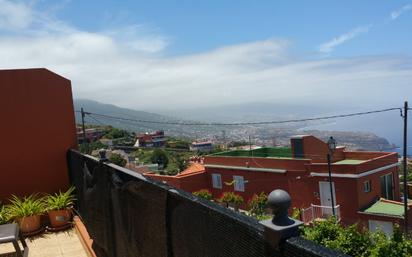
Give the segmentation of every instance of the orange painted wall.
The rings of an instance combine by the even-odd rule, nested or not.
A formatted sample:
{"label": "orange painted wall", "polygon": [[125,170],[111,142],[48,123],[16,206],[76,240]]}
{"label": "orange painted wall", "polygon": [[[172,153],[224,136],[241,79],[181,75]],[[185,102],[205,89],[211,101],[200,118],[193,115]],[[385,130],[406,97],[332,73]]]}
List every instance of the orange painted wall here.
{"label": "orange painted wall", "polygon": [[68,175],[66,153],[68,149],[77,147],[75,122],[71,86],[70,81],[45,69],[26,69],[22,70],[0,70],[0,86],[1,90],[0,99],[0,116],[2,120],[2,126],[0,126],[0,133],[2,137],[2,144],[0,150],[1,165],[0,194],[0,199],[9,198],[11,194],[26,195],[36,192],[55,192],[68,187]]}

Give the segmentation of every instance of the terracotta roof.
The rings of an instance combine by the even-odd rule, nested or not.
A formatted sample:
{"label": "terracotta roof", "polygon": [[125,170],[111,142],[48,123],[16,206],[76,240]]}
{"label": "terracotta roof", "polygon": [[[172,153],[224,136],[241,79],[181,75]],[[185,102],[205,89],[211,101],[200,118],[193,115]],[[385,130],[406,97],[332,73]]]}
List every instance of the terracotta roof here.
{"label": "terracotta roof", "polygon": [[188,174],[200,172],[205,170],[205,169],[204,165],[203,165],[199,163],[191,163],[190,166],[180,173],[179,175],[186,175]]}

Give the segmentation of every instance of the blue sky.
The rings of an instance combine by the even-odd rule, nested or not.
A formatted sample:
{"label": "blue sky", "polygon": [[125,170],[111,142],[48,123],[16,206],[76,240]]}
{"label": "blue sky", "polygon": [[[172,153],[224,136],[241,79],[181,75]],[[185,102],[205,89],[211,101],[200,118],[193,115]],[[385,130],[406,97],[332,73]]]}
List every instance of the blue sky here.
{"label": "blue sky", "polygon": [[96,1],[0,0],[0,68],[45,67],[71,79],[75,98],[87,98],[126,107],[146,110],[175,109],[249,103],[267,103],[292,104],[297,101],[300,105],[350,106],[353,110],[363,110],[370,107],[390,107],[401,104],[412,92],[412,1],[206,1]]}
{"label": "blue sky", "polygon": [[[371,26],[369,31],[337,47],[333,52],[333,56],[348,56],[386,54],[411,54],[412,48],[412,37],[410,33],[412,22],[412,15],[406,11],[395,20],[391,20],[391,13],[412,5],[412,1],[257,1],[139,1],[106,1],[69,1],[58,4],[59,8],[55,12],[56,16],[76,27],[89,31],[98,31],[113,27],[141,24],[150,33],[160,34],[170,40],[170,44],[167,49],[166,54],[184,54],[205,51],[222,46],[273,38],[280,38],[289,40],[298,51],[310,56],[315,54],[319,45],[341,35],[359,27]],[[55,1],[45,1],[39,3],[39,8],[52,9],[56,7]]]}

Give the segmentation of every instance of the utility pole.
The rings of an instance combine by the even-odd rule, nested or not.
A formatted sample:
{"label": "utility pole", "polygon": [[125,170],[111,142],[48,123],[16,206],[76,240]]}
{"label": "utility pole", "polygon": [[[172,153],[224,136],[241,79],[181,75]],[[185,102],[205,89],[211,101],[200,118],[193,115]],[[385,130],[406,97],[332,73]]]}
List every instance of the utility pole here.
{"label": "utility pole", "polygon": [[222,130],[223,145],[224,150],[227,150],[226,139],[226,131],[224,130]]}
{"label": "utility pole", "polygon": [[88,149],[86,149],[87,148],[89,148],[85,146],[87,146],[87,141],[85,129],[84,119],[85,117],[85,113],[83,109],[84,108],[81,108],[81,112],[82,124],[83,140],[83,142],[82,142],[85,147],[85,148],[86,152],[88,152]]}
{"label": "utility pole", "polygon": [[404,106],[404,111],[403,115],[404,123],[404,130],[403,151],[403,176],[404,206],[404,227],[405,235],[408,235],[408,199],[407,178],[407,126],[408,118],[407,120],[408,114],[408,110],[409,110],[407,101],[405,101]]}

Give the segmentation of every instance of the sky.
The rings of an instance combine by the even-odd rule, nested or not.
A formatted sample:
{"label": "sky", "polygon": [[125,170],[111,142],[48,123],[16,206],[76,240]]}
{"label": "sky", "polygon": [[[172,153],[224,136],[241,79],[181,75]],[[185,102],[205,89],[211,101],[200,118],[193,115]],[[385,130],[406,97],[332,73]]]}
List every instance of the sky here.
{"label": "sky", "polygon": [[412,0],[408,1],[231,1],[214,0],[206,1],[102,1],[0,0],[0,69],[45,67],[72,80],[74,98],[84,98],[141,110],[169,110],[259,102],[266,103],[290,104],[336,106],[349,106],[354,110],[369,108],[398,107],[412,94]]}

